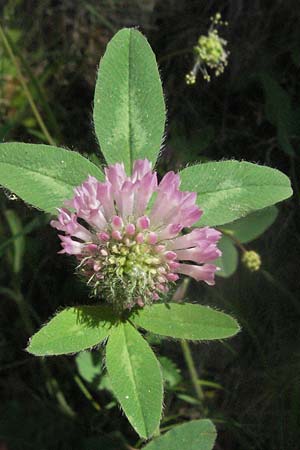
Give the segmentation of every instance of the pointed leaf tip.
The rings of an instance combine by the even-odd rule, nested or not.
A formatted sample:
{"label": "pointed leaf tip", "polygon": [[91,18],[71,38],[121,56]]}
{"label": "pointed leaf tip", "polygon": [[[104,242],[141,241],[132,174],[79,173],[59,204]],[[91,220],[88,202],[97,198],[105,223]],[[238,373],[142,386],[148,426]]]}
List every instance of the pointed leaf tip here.
{"label": "pointed leaf tip", "polygon": [[106,362],[109,378],[114,392],[131,424],[138,434],[143,438],[150,438],[159,425],[162,411],[163,389],[163,381],[159,363],[149,345],[135,328],[128,322],[118,324],[110,335],[106,349]]}
{"label": "pointed leaf tip", "polygon": [[222,339],[233,336],[239,332],[240,328],[236,320],[226,314],[205,306],[187,303],[180,304],[174,303],[156,304],[142,309],[133,314],[132,321],[138,326],[154,333],[161,335],[179,339],[198,340],[205,340]]}
{"label": "pointed leaf tip", "polygon": [[110,331],[116,320],[110,307],[94,306],[83,306],[64,309],[65,310],[59,312],[31,338],[28,346],[27,351],[37,356],[48,356],[75,353],[92,347],[100,343],[109,335]]}

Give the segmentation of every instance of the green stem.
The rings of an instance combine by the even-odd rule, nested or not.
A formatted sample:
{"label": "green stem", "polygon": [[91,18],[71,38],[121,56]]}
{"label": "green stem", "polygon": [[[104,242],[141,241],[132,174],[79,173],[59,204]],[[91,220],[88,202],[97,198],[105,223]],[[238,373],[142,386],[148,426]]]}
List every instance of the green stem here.
{"label": "green stem", "polygon": [[52,138],[38,110],[28,87],[25,79],[22,74],[20,66],[10,44],[7,36],[3,28],[0,23],[0,36],[3,42],[5,48],[11,60],[15,67],[17,72],[17,76],[23,88],[25,94],[27,98],[33,113],[41,129],[50,145],[55,145],[55,141]]}
{"label": "green stem", "polygon": [[74,381],[75,381],[79,388],[87,399],[98,412],[99,410],[100,412],[101,408],[99,404],[92,396],[81,380],[76,374],[74,377]]}
{"label": "green stem", "polygon": [[24,299],[20,290],[18,277],[14,277],[14,290],[9,288],[0,287],[0,293],[12,299],[16,304],[19,311],[20,316],[25,326],[25,328],[28,334],[32,335],[34,331],[34,326],[32,321]]}
{"label": "green stem", "polygon": [[[202,403],[204,399],[204,394],[201,386],[199,383],[199,379],[197,371],[194,362],[191,350],[189,345],[186,340],[181,340],[181,346],[184,357],[189,373],[191,381],[198,399]],[[190,283],[190,278],[186,278],[178,288],[173,297],[173,301],[174,300],[178,302],[183,301]]]}
{"label": "green stem", "polygon": [[51,124],[53,130],[55,130],[56,138],[57,143],[57,139],[62,142],[62,137],[60,131],[59,125],[53,112],[49,105],[48,101],[46,97],[42,86],[39,80],[32,71],[26,60],[23,56],[18,50],[12,41],[9,41],[10,44],[14,53],[18,58],[22,66],[23,70],[28,77],[31,86],[35,90],[41,104],[41,108],[44,112],[47,118],[47,123]]}
{"label": "green stem", "polygon": [[187,341],[183,340],[181,340],[181,346],[187,367],[189,372],[190,378],[194,388],[196,394],[200,402],[203,402],[204,398],[204,394],[201,385],[199,384],[199,380],[197,372],[192,355],[190,347]]}
{"label": "green stem", "polygon": [[261,270],[262,275],[264,276],[266,280],[270,283],[277,289],[283,293],[287,298],[289,298],[294,307],[298,314],[300,314],[300,307],[298,299],[283,285],[267,271],[265,270]]}
{"label": "green stem", "polygon": [[56,399],[62,412],[69,417],[73,419],[76,417],[76,413],[74,411],[68,403],[56,379],[51,374],[49,370],[44,361],[42,361],[42,368],[48,384],[49,392],[56,397]]}
{"label": "green stem", "polygon": [[158,426],[156,430],[155,430],[153,434],[153,438],[159,437],[161,433],[160,432],[160,426]]}
{"label": "green stem", "polygon": [[240,250],[241,250],[244,254],[247,250],[241,242],[231,233],[220,227],[216,227],[217,230],[221,231],[221,233],[231,239]]}

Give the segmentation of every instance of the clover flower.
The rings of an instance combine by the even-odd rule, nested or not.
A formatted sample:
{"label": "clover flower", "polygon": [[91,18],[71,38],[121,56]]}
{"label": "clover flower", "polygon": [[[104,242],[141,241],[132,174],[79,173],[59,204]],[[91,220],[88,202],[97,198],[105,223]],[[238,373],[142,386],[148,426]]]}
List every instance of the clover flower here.
{"label": "clover flower", "polygon": [[220,37],[217,27],[221,25],[228,25],[228,23],[221,20],[221,14],[218,13],[211,17],[211,24],[207,35],[201,35],[196,46],[194,46],[195,62],[193,69],[185,76],[186,84],[190,85],[196,83],[196,77],[198,72],[201,71],[205,80],[209,82],[211,78],[207,69],[214,71],[216,76],[221,75],[228,63],[229,52],[226,51],[227,41]]}
{"label": "clover flower", "polygon": [[135,160],[132,176],[126,176],[123,164],[110,165],[105,170],[106,179],[104,183],[91,176],[80,186],[75,188],[75,194],[72,200],[65,202],[64,207],[59,210],[58,220],[53,220],[50,225],[65,233],[60,236],[62,248],[60,252],[76,256],[78,262],[77,273],[86,280],[94,296],[108,301],[120,309],[132,308],[135,304],[143,306],[161,298],[167,293],[170,287],[182,274],[213,286],[216,266],[210,262],[219,257],[221,253],[216,244],[220,237],[220,232],[208,227],[194,229],[186,234],[182,234],[182,230],[191,226],[201,218],[202,211],[196,205],[196,193],[179,191],[180,177],[173,172],[168,172],[158,184],[157,173],[152,171],[150,161],[146,160]]}

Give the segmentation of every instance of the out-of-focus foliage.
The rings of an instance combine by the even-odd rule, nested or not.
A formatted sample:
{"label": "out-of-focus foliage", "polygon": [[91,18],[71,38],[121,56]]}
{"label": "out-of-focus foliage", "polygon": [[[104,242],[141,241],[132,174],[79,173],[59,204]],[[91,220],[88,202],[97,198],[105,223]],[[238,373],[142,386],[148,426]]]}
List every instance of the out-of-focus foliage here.
{"label": "out-of-focus foliage", "polygon": [[[157,54],[169,116],[167,127],[170,138],[166,141],[158,170],[182,169],[191,163],[234,158],[268,165],[281,170],[291,177],[295,192],[294,198],[279,206],[278,211],[266,219],[249,217],[222,227],[233,258],[226,263],[232,276],[218,279],[214,289],[192,284],[187,294],[189,300],[219,307],[233,314],[242,325],[243,331],[235,341],[225,343],[222,351],[215,344],[191,346],[205,399],[200,402],[196,396],[178,345],[171,341],[162,341],[155,335],[147,336],[152,345],[158,345],[167,390],[162,427],[163,432],[184,421],[208,416],[214,420],[219,432],[217,448],[224,450],[280,449],[299,450],[299,379],[300,361],[298,332],[300,315],[298,263],[300,247],[299,221],[300,67],[300,14],[297,0],[244,2],[237,0],[223,2],[159,0],[139,1],[108,0],[96,1],[10,0],[0,5],[1,22],[33,99],[55,143],[74,149],[83,149],[92,161],[98,145],[91,131],[91,108],[97,65],[109,39],[120,27],[139,25]],[[57,237],[48,225],[49,217],[26,207],[8,192],[1,191],[0,247],[1,264],[0,285],[1,308],[0,323],[0,445],[8,450],[105,449],[142,448],[120,412],[112,394],[102,360],[84,361],[83,355],[40,360],[24,352],[27,340],[61,306],[75,306],[85,301],[87,291],[74,276],[72,264],[55,256],[58,249]],[[16,67],[0,40],[0,140],[5,141],[46,142],[46,136],[39,127],[19,79]],[[206,34],[210,18],[218,10],[230,25],[223,31],[230,53],[227,67],[223,75],[207,84],[199,78],[194,86],[186,86],[184,77],[193,63],[193,47],[201,34]],[[254,250],[261,256],[262,264],[260,271],[250,272],[236,257],[245,251]]]}

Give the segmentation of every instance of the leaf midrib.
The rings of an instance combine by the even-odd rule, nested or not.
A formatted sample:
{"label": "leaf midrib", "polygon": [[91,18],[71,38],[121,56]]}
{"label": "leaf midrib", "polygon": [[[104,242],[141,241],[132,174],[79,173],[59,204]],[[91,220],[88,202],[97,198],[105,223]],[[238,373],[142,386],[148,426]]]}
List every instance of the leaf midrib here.
{"label": "leaf midrib", "polygon": [[71,187],[75,187],[76,186],[72,183],[68,182],[63,179],[62,178],[53,176],[53,177],[40,172],[37,170],[33,170],[31,167],[30,169],[25,166],[18,166],[14,164],[5,162],[0,162],[0,165],[4,165],[11,166],[15,169],[20,170],[26,171],[33,174],[37,174],[41,177],[43,177],[47,179],[54,180],[61,184],[62,185],[66,185]]}
{"label": "leaf midrib", "polygon": [[[123,332],[124,338],[125,343],[126,343],[125,347],[129,362],[130,370],[131,375],[134,382],[135,391],[139,406],[140,406],[140,410],[144,426],[145,436],[146,434],[147,437],[148,433],[145,416],[144,413],[140,399],[140,396],[138,392],[138,389],[136,389],[137,384],[136,381],[136,377],[135,377],[133,368],[130,356],[129,357],[129,352],[127,342],[126,330],[124,325],[122,325]],[[133,329],[136,331],[134,327]]]}
{"label": "leaf midrib", "polygon": [[[106,339],[109,333],[107,331],[107,334],[103,337],[101,337],[97,336],[97,342],[94,344],[88,345],[87,347],[81,348],[78,350],[74,350],[74,349],[67,353],[66,353],[65,349],[62,353],[58,352],[53,352],[49,353],[45,352],[49,346],[49,342],[50,342],[52,346],[55,345],[63,340],[67,340],[69,342],[73,343],[74,341],[74,333],[68,333],[60,335],[57,337],[53,336],[49,337],[49,335],[44,335],[47,340],[46,346],[44,345],[39,347],[40,350],[39,353],[33,353],[36,355],[40,355],[40,356],[44,355],[48,356],[55,355],[60,355],[77,352],[77,351],[81,351],[87,348],[89,348],[99,344]],[[43,330],[43,327],[42,329],[38,331],[35,335],[33,335],[27,350],[32,351],[31,347],[32,341],[39,332]],[[81,338],[75,334],[76,338]],[[98,326],[97,331],[99,331],[100,330]]]}
{"label": "leaf midrib", "polygon": [[132,39],[132,31],[130,28],[129,37],[129,42],[128,47],[129,45],[128,56],[128,134],[129,156],[129,171],[130,175],[132,173],[133,161],[133,151],[132,147],[133,143],[132,134],[132,129],[131,118],[132,114],[131,109],[131,69],[132,57],[131,53]]}
{"label": "leaf midrib", "polygon": [[[178,325],[185,328],[187,327],[185,326],[191,326],[192,328],[193,324],[195,327],[195,321],[193,320],[189,321],[185,321],[185,322],[180,324],[180,323],[177,322],[177,327]],[[215,327],[216,328],[221,328],[227,330],[234,330],[235,328],[233,326],[231,327],[223,325],[224,326],[213,324]],[[154,317],[150,318],[153,319],[155,319],[156,322],[160,324],[162,323],[165,324],[165,320],[163,319],[158,319],[158,320]],[[166,326],[170,327],[173,325],[170,323]],[[209,325],[211,326],[212,325],[211,322]],[[198,327],[197,323],[196,326]],[[207,321],[206,323],[208,323]]]}
{"label": "leaf midrib", "polygon": [[206,194],[213,194],[220,193],[224,191],[237,190],[246,190],[250,187],[260,188],[265,187],[279,188],[290,189],[290,186],[288,186],[281,184],[247,184],[247,185],[231,187],[229,188],[218,189],[210,191],[200,191],[196,190],[197,194],[201,195]]}

